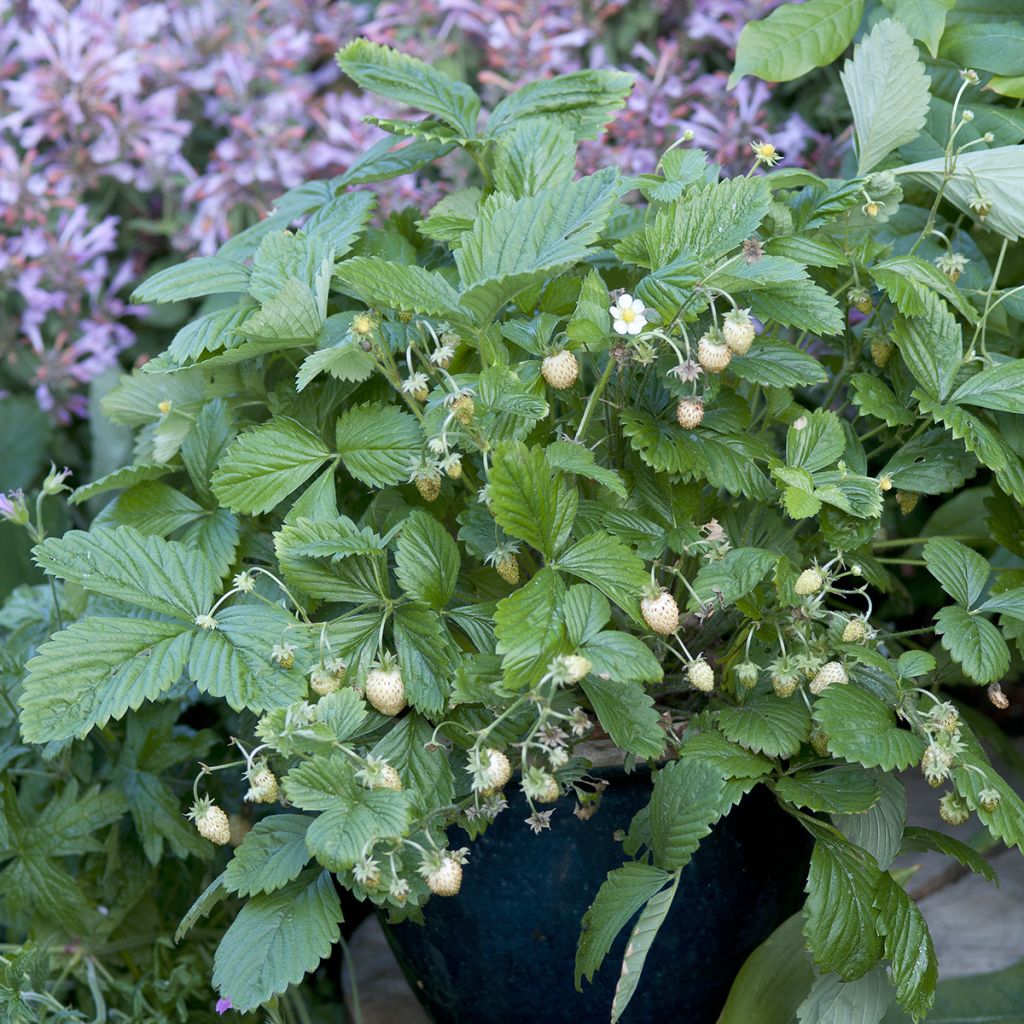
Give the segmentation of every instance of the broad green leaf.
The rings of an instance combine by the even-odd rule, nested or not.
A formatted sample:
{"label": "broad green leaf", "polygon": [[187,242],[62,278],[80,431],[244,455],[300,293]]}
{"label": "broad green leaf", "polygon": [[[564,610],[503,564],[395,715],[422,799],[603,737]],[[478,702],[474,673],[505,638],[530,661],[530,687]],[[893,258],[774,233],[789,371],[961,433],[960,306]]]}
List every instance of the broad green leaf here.
{"label": "broad green leaf", "polygon": [[[566,329],[567,336],[572,340],[592,348],[599,347],[605,340],[613,328],[609,311],[610,299],[607,287],[597,270],[591,270],[582,283],[575,311]],[[591,454],[590,450],[574,444],[573,447]]]}
{"label": "broad green leaf", "polygon": [[214,311],[191,321],[177,332],[167,349],[167,355],[180,366],[196,361],[205,354],[218,351],[234,341],[238,328],[252,310],[251,303]]}
{"label": "broad green leaf", "polygon": [[330,456],[330,451],[320,438],[294,420],[283,417],[277,417],[242,434],[225,450],[212,479],[213,492],[222,503],[235,512],[257,515],[271,510],[311,477]]}
{"label": "broad green leaf", "polygon": [[584,584],[569,586],[564,595],[563,610],[568,637],[571,643],[578,646],[596,637],[611,618],[611,608],[607,599],[594,587]]}
{"label": "broad green leaf", "polygon": [[687,740],[679,750],[680,760],[696,759],[710,766],[726,779],[734,778],[743,779],[760,779],[772,771],[772,762],[765,758],[730,742],[717,732],[709,731],[697,735]]}
{"label": "broad green leaf", "polygon": [[907,816],[907,796],[902,782],[897,776],[873,772],[873,778],[880,791],[880,799],[864,813],[833,814],[833,822],[846,838],[871,854],[882,870],[888,870],[899,852]]}
{"label": "broad green leaf", "polygon": [[912,320],[898,315],[893,322],[892,337],[902,357],[916,380],[933,395],[942,401],[948,395],[963,357],[963,350],[960,326],[936,296],[932,296],[931,307],[927,315]]}
{"label": "broad green leaf", "polygon": [[796,387],[822,383],[828,379],[825,368],[811,355],[784,340],[761,337],[746,355],[732,361],[729,370],[742,380],[771,387]]}
{"label": "broad green leaf", "polygon": [[237,1012],[247,1013],[297,983],[324,958],[338,939],[342,914],[339,899],[328,872],[310,871],[276,892],[254,896],[242,909],[223,937],[214,958],[213,984]]}
{"label": "broad green leaf", "polygon": [[900,21],[913,37],[925,43],[932,57],[936,57],[945,26],[947,12],[955,6],[956,0],[883,0],[884,6]]}
{"label": "broad green leaf", "polygon": [[287,641],[296,620],[277,605],[243,604],[219,609],[216,614],[217,628],[199,629],[194,633],[189,659],[189,674],[203,692],[225,699],[234,710],[246,708],[256,712],[289,705],[307,696],[307,681],[296,660],[296,666],[286,670],[270,659],[273,644]]}
{"label": "broad green leaf", "polygon": [[619,497],[625,498],[627,494],[626,485],[618,472],[603,466],[598,463],[594,454],[590,449],[566,440],[557,440],[544,449],[545,459],[552,468],[596,481],[606,487]]}
{"label": "broad green leaf", "polygon": [[437,613],[422,605],[409,603],[394,609],[394,633],[399,664],[406,687],[408,703],[426,714],[436,714],[441,710],[450,690],[451,680],[454,674],[453,641],[442,619]]}
{"label": "broad green leaf", "polygon": [[585,257],[591,244],[597,240],[618,198],[621,188],[616,170],[608,168],[594,175],[517,200],[495,193],[484,201],[472,230],[463,235],[455,257],[464,289],[459,301],[475,314],[481,324],[487,324],[503,306],[528,286]]}
{"label": "broad green leaf", "polygon": [[889,386],[879,378],[867,373],[858,373],[851,376],[852,402],[859,407],[861,414],[875,417],[890,426],[905,426],[915,423],[915,412],[899,400]]}
{"label": "broad green leaf", "polygon": [[619,981],[616,987],[611,1016],[611,1024],[616,1024],[628,1005],[637,987],[647,955],[672,905],[678,887],[679,877],[678,873],[671,886],[657,893],[648,900],[637,921],[628,940],[622,964]]}
{"label": "broad green leaf", "polygon": [[345,467],[352,476],[371,487],[380,488],[408,480],[414,459],[419,453],[423,443],[421,430],[415,419],[395,406],[376,403],[369,403],[348,408],[339,418],[336,427],[336,448]]}
{"label": "broad green leaf", "polygon": [[193,428],[183,442],[181,448],[181,458],[196,491],[198,500],[208,507],[217,505],[209,484],[222,453],[235,435],[233,419],[227,402],[221,398],[204,404],[197,417]]}
{"label": "broad green leaf", "polygon": [[42,743],[83,736],[93,727],[121,717],[130,709],[136,709],[146,700],[155,700],[180,679],[189,655],[191,632],[184,624],[132,618],[102,618],[93,616],[72,624],[43,644],[27,666],[28,672],[20,698],[22,734],[27,742]]}
{"label": "broad green leaf", "polygon": [[558,187],[569,183],[575,174],[576,148],[571,132],[551,121],[530,120],[499,136],[494,151],[493,175],[496,188],[518,199],[530,195],[535,195],[543,189]]}
{"label": "broad green leaf", "polygon": [[[1016,144],[988,149],[972,150],[961,153],[957,158],[955,174],[945,183],[944,197],[969,216],[974,216],[970,209],[970,202],[980,193],[991,201],[992,206],[985,222],[987,226],[1015,243],[1024,232],[1024,149]],[[899,175],[907,174],[923,182],[934,190],[941,186],[945,172],[944,158],[937,158],[895,168],[893,172]]]}
{"label": "broad green leaf", "polygon": [[223,873],[214,879],[193,903],[180,922],[174,936],[175,943],[179,942],[194,926],[199,920],[209,915],[216,906],[227,897],[228,893],[223,884]]}
{"label": "broad green leaf", "polygon": [[758,694],[748,699],[743,705],[721,709],[718,720],[719,728],[728,739],[756,753],[762,753],[770,757],[791,757],[798,753],[803,742],[808,738],[810,729],[810,714],[802,701],[778,698],[773,694]]}
{"label": "broad green leaf", "polygon": [[419,233],[436,241],[456,243],[459,237],[471,228],[477,213],[482,195],[482,191],[474,186],[457,190],[445,196],[432,207],[428,215],[418,223]]}
{"label": "broad green leaf", "polygon": [[525,84],[508,95],[496,105],[488,120],[487,135],[493,138],[530,119],[543,118],[556,121],[571,132],[575,141],[598,138],[616,111],[623,106],[632,88],[634,77],[624,72],[612,70],[585,70]]}
{"label": "broad green leaf", "polygon": [[844,452],[846,441],[841,422],[836,414],[829,410],[819,409],[802,418],[807,422],[801,427],[791,425],[787,433],[786,448],[786,460],[788,465],[803,468],[812,473],[835,464]]}
{"label": "broad green leaf", "polygon": [[900,884],[887,873],[882,873],[875,897],[878,931],[883,936],[885,956],[891,963],[893,981],[898,1002],[916,1020],[922,1019],[931,1008],[938,978],[938,962],[926,921],[918,908]]}
{"label": "broad green leaf", "polygon": [[872,278],[882,287],[905,316],[926,316],[930,308],[929,292],[936,292],[952,305],[959,314],[973,324],[977,319],[977,313],[957,286],[933,264],[919,257],[905,254],[891,257],[875,264],[870,271]]}
{"label": "broad green leaf", "polygon": [[637,618],[640,598],[644,587],[649,581],[649,574],[645,571],[642,560],[621,540],[601,530],[589,534],[562,554],[556,564],[557,568],[590,582],[626,612]]}
{"label": "broad green leaf", "polygon": [[307,848],[319,863],[334,873],[352,868],[377,841],[398,838],[407,831],[409,812],[409,799],[407,793],[384,789],[367,790],[355,785],[338,805],[329,808],[312,822],[306,834]]}
{"label": "broad green leaf", "polygon": [[163,536],[180,529],[207,514],[203,508],[182,492],[161,481],[145,481],[134,485],[119,495],[98,514],[94,522],[97,527],[112,528],[119,526],[130,526],[141,533]]}
{"label": "broad green leaf", "polygon": [[879,800],[881,793],[874,777],[858,767],[850,765],[840,765],[820,771],[804,771],[779,778],[774,785],[775,792],[783,799],[797,807],[834,814],[861,814],[870,810]]}
{"label": "broad green leaf", "polygon": [[141,482],[158,479],[175,471],[175,467],[167,464],[151,463],[141,463],[120,468],[74,490],[69,499],[72,503],[78,505],[96,496],[112,490],[125,489]]}
{"label": "broad green leaf", "polygon": [[372,357],[362,349],[356,341],[349,341],[332,347],[319,349],[309,354],[303,361],[296,376],[296,391],[302,392],[314,378],[325,372],[335,379],[341,381],[360,382],[368,378],[374,370],[374,363]]}
{"label": "broad green leaf", "polygon": [[358,156],[336,181],[339,186],[367,184],[414,172],[443,156],[453,148],[452,144],[415,140],[404,145],[392,137],[386,137]]}
{"label": "broad green leaf", "polygon": [[372,191],[354,191],[337,195],[315,210],[302,227],[300,234],[329,247],[334,261],[338,261],[347,254],[361,235],[376,206],[377,198]]}
{"label": "broad green leaf", "polygon": [[853,685],[829,687],[815,699],[813,711],[815,723],[826,736],[829,749],[834,755],[869,768],[878,767],[888,771],[906,768],[918,762],[924,750],[924,742],[914,734],[897,726],[893,712],[881,699]]}
{"label": "broad green leaf", "polygon": [[240,347],[233,353],[227,353],[233,358],[247,358],[250,351],[257,354],[316,340],[319,336],[326,317],[327,289],[333,264],[325,258],[317,276],[315,288],[294,277],[287,277],[279,289],[263,301],[259,309],[251,312],[236,329],[237,334],[262,344],[252,349]]}
{"label": "broad green leaf", "polygon": [[152,275],[136,288],[132,295],[132,302],[142,303],[179,301],[206,295],[230,292],[244,292],[248,289],[249,271],[242,263],[219,256],[203,256],[194,258],[167,268]]}
{"label": "broad green leaf", "polygon": [[318,755],[305,759],[289,770],[283,781],[283,789],[289,802],[302,810],[324,811],[339,806],[355,790],[354,767],[339,753],[328,755]]}
{"label": "broad green leaf", "polygon": [[668,870],[677,870],[683,868],[726,808],[724,798],[724,780],[714,769],[697,760],[673,761],[657,773],[650,808],[654,858],[657,865]]}
{"label": "broad green leaf", "polygon": [[608,873],[593,902],[583,917],[575,961],[575,982],[577,991],[582,991],[581,981],[584,977],[591,982],[617,935],[652,897],[666,886],[672,879],[672,874],[645,863],[633,861]]}
{"label": "broad green leaf", "polygon": [[502,657],[505,686],[516,691],[533,685],[543,677],[551,660],[556,654],[568,653],[566,633],[561,606],[566,589],[556,572],[545,567],[525,585],[498,603],[495,613],[496,650]]}
{"label": "broad green leaf", "polygon": [[[602,727],[617,746],[641,758],[654,760],[662,754],[665,744],[665,734],[660,725],[660,713],[655,709],[653,700],[645,693],[641,684],[627,678],[604,678],[596,671],[581,681],[580,685],[589,700]],[[581,653],[590,657],[590,648],[584,648]]]}
{"label": "broad green leaf", "polygon": [[376,256],[358,256],[341,264],[335,272],[340,281],[371,306],[414,311],[428,316],[449,317],[459,320],[466,320],[466,313],[461,310],[458,293],[441,273],[416,266],[391,262]]}
{"label": "broad green leaf", "polygon": [[[800,280],[747,292],[745,298],[755,316],[764,321],[774,321],[785,326],[826,336],[840,334],[845,326],[843,314],[835,298],[819,286],[808,280]],[[738,365],[744,362],[742,358],[737,360]]]}
{"label": "broad green leaf", "polygon": [[363,89],[386,97],[402,105],[421,109],[439,117],[467,137],[475,136],[480,103],[475,91],[464,83],[455,81],[425,62],[390,48],[373,43],[365,39],[357,39],[338,51],[336,59],[343,72]]}
{"label": "broad green leaf", "polygon": [[[972,731],[961,722],[961,740],[965,748],[957,759],[962,766],[953,768],[953,777],[958,792],[963,796],[993,837],[1002,841],[1009,847],[1015,846],[1024,852],[1024,803],[1018,794],[993,768]],[[998,804],[993,810],[986,810],[981,803],[981,792],[985,789],[995,790],[999,797]]]}
{"label": "broad green leaf", "polygon": [[48,538],[34,549],[35,562],[48,574],[79,584],[87,590],[191,622],[210,607],[217,581],[210,563],[199,553],[186,549],[182,544],[143,534],[129,527],[118,527],[114,529],[95,529],[89,532],[70,531],[59,538]]}
{"label": "broad green leaf", "polygon": [[578,503],[576,489],[568,487],[557,473],[553,475],[540,447],[529,448],[520,441],[499,448],[495,455],[489,482],[489,492],[492,511],[499,525],[511,536],[527,542],[551,560],[564,545],[574,522]]}
{"label": "broad green leaf", "polygon": [[804,933],[812,956],[821,970],[835,973],[845,980],[853,980],[866,974],[879,960],[883,953],[882,942],[875,929],[874,897],[882,874],[869,854],[847,841],[823,824],[813,827],[815,842],[806,888],[805,923]]}
{"label": "broad green leaf", "polygon": [[902,848],[903,852],[914,851],[931,851],[940,853],[953,858],[960,864],[976,874],[992,882],[997,881],[996,872],[983,856],[967,844],[944,833],[921,827],[909,826],[904,830]]}
{"label": "broad green leaf", "polygon": [[951,402],[1013,413],[1024,413],[1024,360],[1019,359],[997,364],[976,374],[960,385],[950,398]]}
{"label": "broad green leaf", "polygon": [[743,76],[750,74],[769,82],[789,81],[835,60],[850,43],[860,22],[863,11],[863,0],[811,0],[803,4],[784,4],[763,20],[747,23],[741,33],[737,47],[735,66],[729,81],[730,88],[735,86]]}
{"label": "broad green leaf", "polygon": [[731,606],[743,597],[751,594],[756,587],[775,566],[778,560],[777,554],[758,548],[733,548],[722,559],[704,564],[690,584],[697,598],[691,595],[687,606],[692,612],[698,609],[698,598],[703,606],[718,609]]}
{"label": "broad green leaf", "polygon": [[884,967],[878,966],[861,977],[847,982],[834,974],[826,974],[818,977],[804,1000],[796,1010],[797,1024],[879,1024],[892,1001],[893,993]]}
{"label": "broad green leaf", "polygon": [[433,517],[423,511],[415,511],[403,522],[396,549],[396,578],[407,595],[436,609],[445,608],[454,591],[460,567],[460,558],[457,545],[445,528]]}
{"label": "broad green leaf", "polygon": [[[950,26],[942,37],[940,52],[943,58],[959,63],[959,66],[975,68],[1005,76],[1024,76],[1024,19],[1016,21],[985,21],[980,19],[967,22],[958,22]],[[1024,11],[1017,9],[1018,15],[1024,15]]]}
{"label": "broad green leaf", "polygon": [[[1024,985],[1024,963],[1019,962],[1009,967],[995,972],[947,979],[939,983],[933,1008],[926,1019],[931,1024],[1021,1024],[1021,992]],[[894,1006],[883,1020],[883,1024],[907,1024],[912,1019]]]}
{"label": "broad green leaf", "polygon": [[940,494],[956,490],[977,471],[977,459],[966,451],[963,444],[949,437],[942,428],[927,431],[899,448],[881,471],[880,477],[888,476],[894,486],[906,491],[927,494]]}
{"label": "broad green leaf", "polygon": [[[616,681],[651,683],[661,681],[663,674],[661,663],[643,641],[633,635],[608,629],[589,637],[580,645],[579,650],[592,664],[592,673],[598,677]],[[572,586],[566,595],[566,605],[570,599],[580,588]]]}
{"label": "broad green leaf", "polygon": [[928,571],[935,577],[946,592],[958,602],[969,609],[974,606],[984,589],[990,574],[990,568],[986,559],[960,542],[941,537],[928,539],[923,549]]}
{"label": "broad green leaf", "polygon": [[929,81],[912,39],[898,20],[886,19],[874,25],[871,31],[855,48],[853,58],[846,62],[840,75],[852,112],[857,143],[858,175],[864,175],[873,169],[894,149],[916,138],[925,123],[929,102]]}
{"label": "broad green leaf", "polygon": [[1024,587],[1016,587],[991,596],[979,606],[978,611],[992,613],[997,613],[1018,621],[1024,621]]}
{"label": "broad green leaf", "polygon": [[432,744],[434,728],[425,717],[414,713],[403,716],[372,749],[373,756],[384,759],[398,772],[415,814],[424,814],[449,806],[453,801],[455,789],[453,773],[445,749]]}
{"label": "broad green leaf", "polygon": [[1010,651],[1000,632],[992,623],[960,606],[946,606],[935,615],[936,631],[942,638],[942,645],[961,666],[968,678],[979,684],[986,684],[998,681],[1007,673],[1010,663]]}
{"label": "broad green leaf", "polygon": [[253,896],[257,894],[274,892],[295,879],[305,867],[309,859],[305,837],[312,818],[297,814],[275,814],[257,821],[236,850],[223,875],[223,884],[227,890],[241,896]]}

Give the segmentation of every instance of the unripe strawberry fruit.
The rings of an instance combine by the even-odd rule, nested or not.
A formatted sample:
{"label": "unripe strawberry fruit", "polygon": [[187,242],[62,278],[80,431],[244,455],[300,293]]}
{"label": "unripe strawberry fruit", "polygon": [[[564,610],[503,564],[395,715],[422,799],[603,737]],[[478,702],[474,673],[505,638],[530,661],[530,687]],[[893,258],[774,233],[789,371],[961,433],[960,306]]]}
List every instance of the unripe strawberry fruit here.
{"label": "unripe strawberry fruit", "polygon": [[509,782],[512,772],[511,764],[507,756],[503,752],[489,747],[485,752],[487,756],[487,772],[489,788],[495,790],[501,789]]}
{"label": "unripe strawberry fruit", "polygon": [[824,579],[821,573],[816,569],[810,568],[803,571],[797,579],[794,585],[794,591],[799,596],[810,596],[820,591],[824,584]]}
{"label": "unripe strawberry fruit", "polygon": [[842,642],[847,643],[861,643],[867,638],[867,627],[863,619],[857,618],[853,618],[846,623],[842,635]]}
{"label": "unripe strawberry fruit", "polygon": [[799,681],[796,675],[788,673],[781,673],[772,676],[772,683],[773,689],[777,696],[784,699],[790,697],[796,691]]}
{"label": "unripe strawberry fruit", "polygon": [[727,346],[734,355],[744,355],[749,351],[756,334],[755,327],[746,310],[737,309],[727,313],[723,319],[722,333]]}
{"label": "unripe strawberry fruit", "polygon": [[999,806],[1001,802],[1001,795],[998,790],[991,788],[986,788],[979,791],[978,798],[981,809],[989,813],[994,812]]}
{"label": "unripe strawberry fruit", "polygon": [[535,799],[541,803],[552,803],[558,800],[561,795],[561,790],[557,780],[553,775],[549,775],[544,781],[543,787]]}
{"label": "unripe strawberry fruit", "polygon": [[439,866],[426,876],[426,882],[429,889],[435,895],[448,897],[457,895],[460,890],[463,872],[461,864],[453,857],[445,856]]}
{"label": "unripe strawberry fruit", "polygon": [[440,493],[441,487],[441,481],[439,476],[435,474],[422,474],[415,477],[415,485],[422,498],[429,503],[431,503],[436,500]]}
{"label": "unripe strawberry fruit", "polygon": [[455,417],[459,423],[465,426],[472,422],[475,411],[475,404],[472,398],[466,394],[461,394],[451,404],[451,409],[455,412]]}
{"label": "unripe strawberry fruit", "polygon": [[577,380],[579,373],[579,364],[573,353],[567,350],[562,350],[546,357],[543,361],[541,369],[542,375],[547,383],[557,390],[565,390],[572,386]]}
{"label": "unripe strawberry fruit", "polygon": [[939,801],[939,811],[941,819],[951,825],[959,826],[963,824],[970,818],[970,810],[965,800],[956,793],[951,791],[946,793]]}
{"label": "unripe strawberry fruit", "polygon": [[366,697],[374,708],[381,713],[390,716],[398,715],[406,706],[405,686],[398,667],[382,667],[371,670],[367,676],[365,688]]}
{"label": "unripe strawberry fruit", "polygon": [[310,688],[319,696],[325,696],[338,690],[341,685],[341,679],[323,666],[318,666],[313,669],[310,678]]}
{"label": "unripe strawberry fruit", "polygon": [[227,814],[218,806],[207,800],[199,802],[193,810],[192,815],[199,834],[209,841],[217,845],[227,845],[231,839],[231,831],[230,824]]}
{"label": "unripe strawberry fruit", "polygon": [[909,515],[916,507],[919,501],[920,495],[914,492],[903,492],[901,491],[896,493],[896,502],[903,515]]}
{"label": "unripe strawberry fruit", "polygon": [[698,361],[707,372],[717,374],[722,372],[730,363],[732,354],[728,346],[713,340],[708,335],[704,335],[699,339],[698,348]]}
{"label": "unripe strawberry fruit", "polygon": [[888,364],[891,358],[894,348],[893,344],[886,340],[880,339],[876,339],[871,342],[870,350],[872,359],[876,366],[880,368],[885,368]]}
{"label": "unripe strawberry fruit", "polygon": [[815,728],[811,733],[809,740],[812,749],[821,757],[829,756],[830,753],[828,745],[829,741],[829,735]]}
{"label": "unripe strawberry fruit", "polygon": [[825,664],[819,669],[809,687],[810,691],[817,696],[831,685],[848,683],[848,677],[844,667],[841,663],[833,661]]}
{"label": "unripe strawberry fruit", "polygon": [[379,766],[376,779],[371,787],[375,789],[387,789],[397,791],[401,791],[403,787],[402,781],[400,775],[394,767],[388,764],[384,764]]}
{"label": "unripe strawberry fruit", "polygon": [[676,416],[679,426],[685,429],[693,429],[699,426],[704,416],[704,405],[702,400],[697,398],[681,398],[678,404]]}
{"label": "unripe strawberry fruit", "polygon": [[247,801],[258,803],[274,803],[279,797],[279,786],[277,778],[269,768],[262,767],[249,777],[250,787],[245,797]]}
{"label": "unripe strawberry fruit", "polygon": [[679,608],[673,596],[666,591],[662,591],[658,596],[644,598],[641,603],[642,615],[649,628],[654,632],[660,635],[669,635],[677,631],[679,624]]}
{"label": "unripe strawberry fruit", "polygon": [[715,679],[714,672],[710,665],[703,658],[699,658],[690,664],[687,673],[689,682],[697,689],[703,692],[709,692],[714,689]]}
{"label": "unripe strawberry fruit", "polygon": [[514,585],[518,583],[520,579],[520,569],[518,560],[515,554],[510,554],[498,561],[495,566],[497,573],[509,584]]}

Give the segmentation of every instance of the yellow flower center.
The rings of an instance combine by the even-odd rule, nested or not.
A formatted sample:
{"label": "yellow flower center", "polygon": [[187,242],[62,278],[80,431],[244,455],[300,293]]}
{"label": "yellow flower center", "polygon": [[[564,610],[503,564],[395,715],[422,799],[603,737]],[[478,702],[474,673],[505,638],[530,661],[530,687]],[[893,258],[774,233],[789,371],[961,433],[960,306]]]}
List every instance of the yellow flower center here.
{"label": "yellow flower center", "polygon": [[636,313],[630,308],[621,310],[620,317],[622,321],[628,324],[633,322],[636,318]]}

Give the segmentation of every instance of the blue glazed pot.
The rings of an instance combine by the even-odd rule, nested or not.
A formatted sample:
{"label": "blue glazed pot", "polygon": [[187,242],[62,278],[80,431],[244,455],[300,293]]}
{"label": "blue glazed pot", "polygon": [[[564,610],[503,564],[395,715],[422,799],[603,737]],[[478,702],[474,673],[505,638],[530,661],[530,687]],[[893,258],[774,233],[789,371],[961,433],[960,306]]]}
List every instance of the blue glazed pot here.
{"label": "blue glazed pot", "polygon": [[[608,872],[624,863],[621,844],[613,838],[650,799],[650,774],[603,770],[609,782],[597,814],[587,823],[572,815],[573,799],[559,800],[551,830],[536,836],[523,823],[530,810],[520,793],[510,799],[510,806],[472,846],[459,897],[431,900],[424,910],[425,924],[405,923],[384,927],[390,943],[417,996],[436,1024],[587,1024],[608,1021],[628,929],[620,935],[593,984],[577,994],[572,981],[579,922]],[[715,827],[684,870],[673,906],[648,956],[640,984],[622,1020],[623,1024],[715,1024],[733,979],[749,953],[801,905],[810,849],[809,837],[763,787],[756,788]]]}

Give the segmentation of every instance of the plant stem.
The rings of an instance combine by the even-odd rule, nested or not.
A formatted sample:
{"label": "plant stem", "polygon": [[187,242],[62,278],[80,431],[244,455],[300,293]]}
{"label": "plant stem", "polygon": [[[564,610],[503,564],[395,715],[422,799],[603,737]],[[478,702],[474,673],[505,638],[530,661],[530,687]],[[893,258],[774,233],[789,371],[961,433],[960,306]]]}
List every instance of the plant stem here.
{"label": "plant stem", "polygon": [[609,355],[606,368],[589,398],[574,438],[577,442],[581,440],[598,399],[604,391],[610,379],[615,363],[614,359]]}

